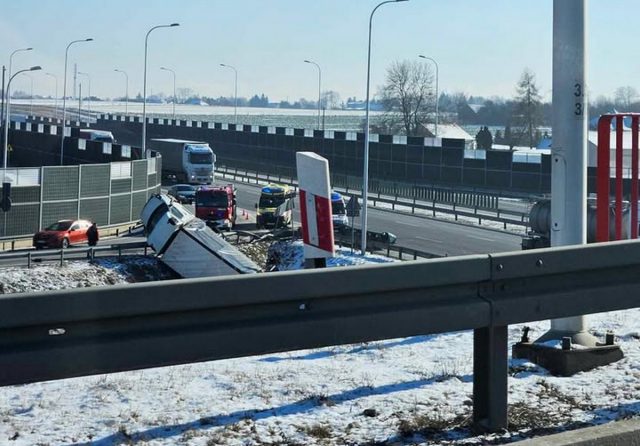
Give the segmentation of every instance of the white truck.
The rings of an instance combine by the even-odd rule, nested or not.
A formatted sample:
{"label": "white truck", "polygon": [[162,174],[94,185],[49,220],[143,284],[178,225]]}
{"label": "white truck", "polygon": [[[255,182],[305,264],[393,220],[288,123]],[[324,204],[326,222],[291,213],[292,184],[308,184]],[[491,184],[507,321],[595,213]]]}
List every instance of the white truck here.
{"label": "white truck", "polygon": [[164,175],[182,183],[199,184],[211,184],[214,179],[215,163],[216,157],[212,150],[206,142],[168,138],[166,139],[151,139],[149,142],[149,148],[156,151],[162,155],[162,167]]}
{"label": "white truck", "polygon": [[209,277],[214,276],[256,273],[262,271],[256,264],[208,227],[204,221],[197,218],[183,206],[164,194],[157,194],[150,197],[142,210],[141,217],[147,236],[147,244],[152,247],[162,262],[184,278]]}

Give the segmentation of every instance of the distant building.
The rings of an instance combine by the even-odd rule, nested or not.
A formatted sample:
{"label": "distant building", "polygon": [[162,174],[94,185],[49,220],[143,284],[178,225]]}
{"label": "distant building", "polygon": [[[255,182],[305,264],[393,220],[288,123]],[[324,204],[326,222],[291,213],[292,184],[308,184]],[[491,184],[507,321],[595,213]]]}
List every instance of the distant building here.
{"label": "distant building", "polygon": [[425,137],[434,137],[452,139],[460,139],[465,141],[465,147],[469,149],[475,149],[475,138],[467,132],[461,127],[456,124],[438,124],[436,136],[435,125],[436,124],[430,123],[428,124],[421,124],[423,131]]}

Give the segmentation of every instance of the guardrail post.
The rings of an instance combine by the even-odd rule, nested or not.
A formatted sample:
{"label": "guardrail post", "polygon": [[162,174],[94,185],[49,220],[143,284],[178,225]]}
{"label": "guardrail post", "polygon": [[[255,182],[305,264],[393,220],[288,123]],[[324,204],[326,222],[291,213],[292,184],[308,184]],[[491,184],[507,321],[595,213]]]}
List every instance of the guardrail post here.
{"label": "guardrail post", "polygon": [[453,209],[454,217],[455,221],[458,221],[458,215],[456,211],[456,205],[455,201],[454,201],[452,209]]}
{"label": "guardrail post", "polygon": [[27,267],[30,268],[31,268],[31,257],[32,253],[30,252],[28,252],[27,257]]}
{"label": "guardrail post", "polygon": [[118,259],[119,263],[121,261],[121,257],[122,253],[121,245],[118,245]]}
{"label": "guardrail post", "polygon": [[60,266],[63,266],[64,258],[64,250],[65,249],[61,248],[60,255]]}
{"label": "guardrail post", "polygon": [[411,209],[412,214],[415,214],[416,199],[417,193],[417,187],[414,183],[413,188],[413,198],[412,211]]}
{"label": "guardrail post", "polygon": [[473,421],[476,426],[491,431],[495,431],[507,428],[508,380],[508,326],[503,326],[474,329],[473,408]]}

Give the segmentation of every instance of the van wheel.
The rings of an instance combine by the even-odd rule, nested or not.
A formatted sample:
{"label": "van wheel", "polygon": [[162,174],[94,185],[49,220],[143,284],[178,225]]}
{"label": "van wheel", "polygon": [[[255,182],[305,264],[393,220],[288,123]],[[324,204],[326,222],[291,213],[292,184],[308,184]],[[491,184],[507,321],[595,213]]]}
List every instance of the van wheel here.
{"label": "van wheel", "polygon": [[61,245],[62,249],[67,249],[70,245],[68,238],[64,238],[62,241]]}

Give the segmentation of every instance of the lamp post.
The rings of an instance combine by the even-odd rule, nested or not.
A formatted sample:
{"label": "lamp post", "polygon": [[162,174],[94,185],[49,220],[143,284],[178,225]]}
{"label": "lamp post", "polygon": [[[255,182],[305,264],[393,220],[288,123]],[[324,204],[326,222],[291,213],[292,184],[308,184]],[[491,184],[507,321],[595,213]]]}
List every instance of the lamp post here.
{"label": "lamp post", "polygon": [[320,66],[316,63],[310,60],[304,60],[305,63],[311,64],[315,65],[318,70],[318,130],[320,130],[321,114],[321,70]]}
{"label": "lamp post", "polygon": [[430,57],[422,55],[419,55],[419,57],[430,61],[435,65],[436,70],[436,74],[435,97],[436,95],[435,102],[435,137],[439,136],[438,135],[439,111],[439,98],[438,94],[439,72],[439,68],[436,60]]}
{"label": "lamp post", "polygon": [[361,247],[362,255],[366,254],[367,232],[367,211],[368,189],[369,144],[369,119],[370,105],[369,101],[370,87],[371,44],[372,26],[372,22],[374,14],[378,8],[385,4],[401,2],[409,0],[388,0],[380,3],[372,10],[369,22],[368,45],[367,72],[366,101],[364,148],[363,187],[362,193],[363,201],[362,207],[361,226],[362,235],[361,240]]}
{"label": "lamp post", "polygon": [[163,28],[174,27],[179,26],[179,22],[166,25],[158,25],[151,28],[147,33],[145,39],[144,67],[143,92],[143,113],[142,120],[143,118],[142,135],[142,151],[146,159],[147,156],[146,153],[146,94],[147,72],[147,62],[148,44],[148,40],[150,33],[154,30],[159,28]]}
{"label": "lamp post", "polygon": [[129,114],[128,113],[128,76],[126,72],[122,70],[116,69],[113,71],[118,72],[124,74],[125,78],[125,115]]}
{"label": "lamp post", "polygon": [[221,63],[220,66],[232,69],[233,70],[235,75],[234,92],[234,113],[235,125],[237,125],[237,71],[235,67]]}
{"label": "lamp post", "polygon": [[83,42],[88,42],[93,41],[93,38],[86,38],[88,39],[75,40],[69,43],[66,48],[65,53],[64,73],[63,82],[63,96],[62,100],[63,104],[62,109],[62,130],[60,150],[60,164],[63,165],[64,148],[64,144],[66,121],[66,89],[67,67],[68,55],[69,49],[73,44]]}
{"label": "lamp post", "polygon": [[85,76],[88,80],[88,102],[87,109],[88,107],[89,116],[91,113],[90,103],[91,101],[91,78],[89,74],[87,73],[78,71],[77,74],[80,75]]}
{"label": "lamp post", "polygon": [[[0,118],[4,123],[4,113],[8,113],[7,104],[10,93],[8,87],[6,88],[2,85],[3,94],[3,98],[2,115],[1,113]],[[7,75],[7,78],[11,78],[12,72],[12,59],[14,55],[19,52],[24,52],[34,50],[30,47],[28,48],[23,48],[14,50],[10,55],[9,59],[9,63]]]}
{"label": "lamp post", "polygon": [[[8,133],[10,110],[10,98],[8,95],[7,100],[7,113],[5,114],[4,131],[3,157],[3,161],[4,175],[6,179],[7,157],[8,137]],[[34,66],[30,68],[18,71],[17,73],[10,77],[7,86],[7,90],[9,90],[12,80],[18,75],[25,72],[30,71],[34,71],[41,70],[41,66]]]}
{"label": "lamp post", "polygon": [[23,76],[27,77],[30,81],[30,116],[33,116],[33,77],[29,75],[26,73],[22,73]]}
{"label": "lamp post", "polygon": [[56,119],[57,117],[57,107],[58,101],[57,103],[58,87],[58,77],[53,74],[48,72],[43,74],[54,78],[55,82],[55,86],[54,103],[54,115]]}
{"label": "lamp post", "polygon": [[173,106],[173,120],[177,119],[176,118],[175,107],[177,98],[176,97],[176,74],[174,70],[166,68],[167,67],[160,67],[161,70],[167,71],[172,73],[173,77],[173,102],[172,100]]}

